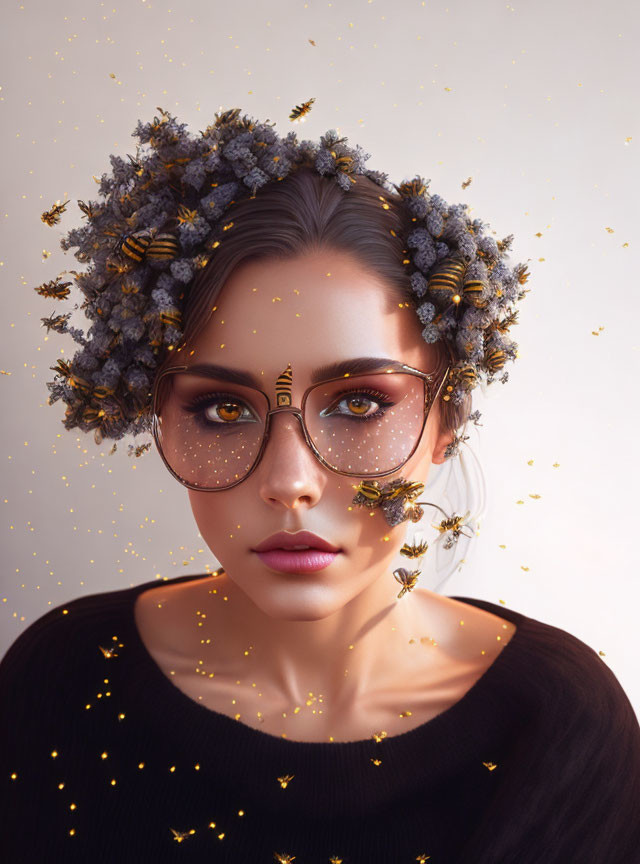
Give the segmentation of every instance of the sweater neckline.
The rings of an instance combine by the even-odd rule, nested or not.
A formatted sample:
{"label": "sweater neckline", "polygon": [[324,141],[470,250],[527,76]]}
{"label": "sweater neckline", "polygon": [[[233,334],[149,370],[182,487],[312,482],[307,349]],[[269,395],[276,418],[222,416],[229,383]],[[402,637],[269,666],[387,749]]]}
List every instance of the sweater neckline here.
{"label": "sweater neckline", "polygon": [[[224,735],[227,740],[237,737],[237,746],[247,745],[253,747],[264,744],[281,754],[302,756],[311,754],[338,753],[344,756],[349,752],[361,751],[371,746],[374,737],[344,741],[297,741],[257,729],[197,702],[174,685],[158,665],[142,640],[135,621],[134,607],[137,596],[148,588],[164,586],[211,577],[211,573],[175,577],[161,582],[151,580],[127,589],[126,616],[137,664],[141,672],[139,683],[146,692],[149,703],[173,707],[168,713],[180,715],[188,726],[190,717],[200,727],[207,726],[208,733]],[[447,735],[451,728],[462,732],[466,719],[473,724],[476,710],[487,703],[486,694],[493,691],[503,672],[507,675],[519,655],[522,643],[526,640],[531,619],[523,614],[480,599],[456,595],[444,595],[451,599],[489,611],[516,624],[516,630],[507,644],[467,692],[456,702],[438,715],[411,729],[384,739],[386,748],[411,747],[427,740],[429,736]]]}

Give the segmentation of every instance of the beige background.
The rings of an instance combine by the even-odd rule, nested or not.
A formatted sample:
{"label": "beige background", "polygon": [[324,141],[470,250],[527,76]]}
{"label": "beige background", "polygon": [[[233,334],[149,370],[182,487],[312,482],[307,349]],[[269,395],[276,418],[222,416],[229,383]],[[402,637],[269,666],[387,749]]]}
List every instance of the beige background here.
{"label": "beige background", "polygon": [[[58,199],[96,199],[95,176],[109,169],[108,154],[135,153],[135,121],[152,119],[159,106],[177,115],[195,133],[210,123],[216,111],[237,106],[257,118],[274,120],[281,135],[296,127],[301,138],[314,138],[333,127],[372,154],[368,164],[399,182],[421,173],[448,202],[465,201],[500,237],[515,233],[512,261],[529,261],[531,276],[514,335],[521,349],[506,386],[497,383],[477,397],[483,424],[477,436],[489,497],[480,533],[442,592],[491,600],[567,630],[601,653],[638,711],[640,688],[637,466],[638,386],[638,159],[638,10],[634,2],[431,2],[387,0],[158,3],[38,1],[4,5],[0,96],[2,155],[2,356],[2,520],[1,652],[42,613],[77,596],[125,587],[148,580],[213,570],[218,564],[199,536],[185,491],[166,471],[155,451],[137,460],[126,456],[126,439],[113,457],[86,436],[63,430],[63,403],[47,406],[49,367],[77,350],[70,337],[47,335],[39,319],[69,310],[79,296],[60,304],[40,298],[32,289],[78,263],[59,249],[59,238],[81,219],[74,203],[54,229],[41,223],[40,214]],[[305,126],[292,127],[287,115],[293,106],[313,96],[316,100]]]}

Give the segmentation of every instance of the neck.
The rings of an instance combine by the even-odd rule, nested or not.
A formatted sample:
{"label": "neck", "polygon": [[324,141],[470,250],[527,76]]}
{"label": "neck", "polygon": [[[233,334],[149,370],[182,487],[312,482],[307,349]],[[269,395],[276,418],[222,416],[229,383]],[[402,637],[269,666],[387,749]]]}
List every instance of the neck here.
{"label": "neck", "polygon": [[[208,584],[208,592],[215,601],[207,604],[208,633],[215,647],[218,668],[224,669],[224,675],[268,693],[275,694],[287,705],[304,705],[310,698],[322,696],[324,703],[334,707],[355,704],[365,694],[371,694],[398,681],[399,676],[409,678],[412,668],[423,669],[428,661],[424,646],[432,651],[434,663],[438,655],[436,633],[425,632],[425,623],[431,620],[435,629],[442,630],[442,619],[437,622],[437,613],[424,611],[437,605],[437,596],[424,589],[415,589],[397,600],[400,587],[388,570],[373,582],[366,576],[367,586],[332,614],[312,620],[290,620],[265,614],[224,572]],[[324,590],[316,585],[312,590]]]}

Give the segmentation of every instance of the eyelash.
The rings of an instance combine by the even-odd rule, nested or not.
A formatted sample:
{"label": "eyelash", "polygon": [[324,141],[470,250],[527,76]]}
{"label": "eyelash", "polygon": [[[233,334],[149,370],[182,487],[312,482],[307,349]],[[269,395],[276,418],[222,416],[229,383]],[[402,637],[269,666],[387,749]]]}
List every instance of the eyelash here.
{"label": "eyelash", "polygon": [[[245,404],[231,393],[219,393],[213,394],[204,394],[195,398],[187,405],[183,406],[184,410],[195,415],[195,421],[205,428],[210,428],[215,425],[220,427],[236,425],[236,421],[228,423],[221,422],[217,423],[205,420],[203,416],[203,410],[219,401],[226,399],[241,407]],[[350,419],[354,419],[358,422],[366,422],[373,419],[380,419],[394,403],[389,399],[388,395],[372,388],[363,388],[355,390],[346,390],[339,392],[331,405],[336,408],[347,395],[363,395],[372,397],[379,404],[379,410],[372,414],[365,416],[352,415]]]}

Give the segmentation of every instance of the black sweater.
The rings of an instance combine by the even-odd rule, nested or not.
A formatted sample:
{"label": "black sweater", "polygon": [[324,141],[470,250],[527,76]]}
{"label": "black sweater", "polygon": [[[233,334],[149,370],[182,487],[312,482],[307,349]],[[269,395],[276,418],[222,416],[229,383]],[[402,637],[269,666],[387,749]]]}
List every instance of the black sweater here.
{"label": "black sweater", "polygon": [[[514,621],[519,628],[493,663],[461,700],[433,719],[403,734],[348,742],[298,742],[265,733],[209,709],[182,693],[160,670],[140,639],[132,614],[136,595],[159,583],[152,581],[131,588],[81,597],[47,612],[20,635],[0,663],[1,861],[10,864],[53,862],[190,862],[241,864],[416,864],[638,864],[640,860],[640,725],[617,678],[593,649],[565,631],[495,604],[465,597],[452,598]],[[210,576],[171,578],[169,584]]]}

